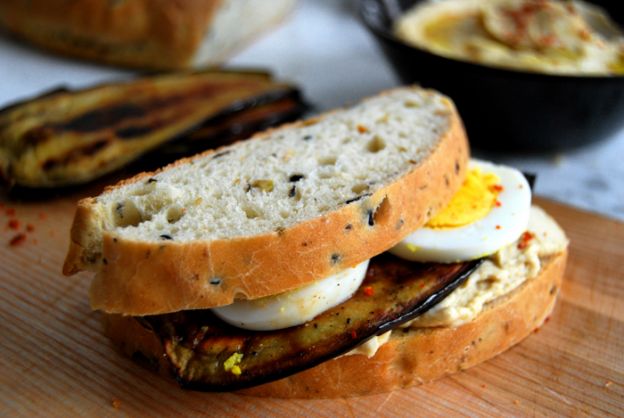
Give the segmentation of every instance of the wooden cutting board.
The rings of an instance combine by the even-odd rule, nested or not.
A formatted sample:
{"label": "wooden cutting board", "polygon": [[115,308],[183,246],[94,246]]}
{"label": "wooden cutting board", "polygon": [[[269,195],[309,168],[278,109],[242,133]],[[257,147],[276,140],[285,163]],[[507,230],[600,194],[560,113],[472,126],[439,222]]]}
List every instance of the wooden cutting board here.
{"label": "wooden cutting board", "polygon": [[487,416],[531,415],[600,416],[624,416],[624,224],[541,199],[539,203],[558,219],[572,241],[565,282],[556,310],[548,323],[524,342],[485,364],[424,386],[369,397],[329,400],[286,400],[253,398],[229,394],[199,393],[184,391],[119,355],[102,334],[99,315],[91,311],[87,303],[88,273],[64,278],[60,272],[68,241],[68,233],[76,195],[42,203],[17,203],[0,200],[0,388],[0,416],[176,416],[180,415],[233,416],[446,416],[460,414]]}

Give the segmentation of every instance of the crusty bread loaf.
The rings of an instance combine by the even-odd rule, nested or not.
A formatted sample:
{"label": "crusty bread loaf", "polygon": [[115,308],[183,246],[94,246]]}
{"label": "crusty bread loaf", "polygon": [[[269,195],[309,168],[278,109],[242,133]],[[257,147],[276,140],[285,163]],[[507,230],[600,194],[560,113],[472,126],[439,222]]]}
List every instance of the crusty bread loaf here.
{"label": "crusty bread loaf", "polygon": [[[513,291],[488,303],[475,320],[456,327],[410,328],[393,331],[388,342],[382,345],[371,359],[363,355],[342,356],[286,378],[240,391],[244,394],[286,398],[327,398],[356,396],[385,392],[424,383],[474,366],[495,356],[521,341],[541,325],[551,312],[561,285],[567,255],[565,251],[541,260],[542,266],[539,275],[526,281]],[[166,375],[169,369],[160,343],[156,336],[141,325],[134,318],[117,315],[105,315],[105,331],[127,356],[134,356],[139,353]]]}
{"label": "crusty bread loaf", "polygon": [[154,173],[145,173],[106,189],[102,195],[80,201],[71,233],[71,244],[64,268],[66,275],[85,269],[98,272],[90,292],[93,308],[128,315],[145,315],[226,305],[240,298],[252,299],[289,290],[355,265],[383,251],[426,222],[430,215],[447,203],[460,186],[466,170],[469,151],[461,122],[451,101],[437,93],[415,87],[392,90],[349,108],[257,135],[250,140],[183,160]]}
{"label": "crusty bread loaf", "polygon": [[101,0],[72,0],[68,1],[52,0],[2,0],[0,4],[0,25],[12,33],[39,46],[61,53],[111,64],[154,69],[170,69],[196,67],[219,64],[259,33],[281,20],[294,6],[296,0],[273,0],[268,3],[263,0],[132,0],[121,1]]}

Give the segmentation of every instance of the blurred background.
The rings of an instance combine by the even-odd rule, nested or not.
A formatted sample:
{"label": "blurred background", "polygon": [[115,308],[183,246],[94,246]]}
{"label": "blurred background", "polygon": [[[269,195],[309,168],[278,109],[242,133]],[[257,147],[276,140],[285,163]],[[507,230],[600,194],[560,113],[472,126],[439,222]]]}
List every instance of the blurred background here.
{"label": "blurred background", "polygon": [[[271,28],[226,61],[225,67],[265,68],[272,72],[275,78],[296,84],[311,105],[310,114],[357,101],[361,98],[402,83],[372,34],[363,23],[358,9],[362,2],[349,0],[299,0],[291,14],[280,24]],[[496,151],[481,149],[473,143],[473,156],[515,166],[525,171],[537,174],[536,194],[624,221],[624,130],[619,130],[584,146],[538,152],[519,149]],[[5,32],[0,33],[0,107],[31,97],[61,85],[77,88],[104,82],[130,79],[140,72],[51,54],[16,40]],[[541,126],[535,126],[531,129],[539,130]]]}

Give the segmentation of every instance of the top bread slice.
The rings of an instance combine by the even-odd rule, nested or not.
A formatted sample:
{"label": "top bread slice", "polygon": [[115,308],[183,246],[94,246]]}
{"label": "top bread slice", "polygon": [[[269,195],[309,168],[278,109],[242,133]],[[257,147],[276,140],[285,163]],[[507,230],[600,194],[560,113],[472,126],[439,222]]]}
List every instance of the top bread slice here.
{"label": "top bread slice", "polygon": [[101,0],[59,1],[41,0],[1,0],[0,5],[0,25],[9,32],[44,48],[65,54],[110,64],[153,69],[175,69],[204,67],[223,63],[232,54],[283,19],[295,6],[295,0],[197,0],[172,1],[168,0],[141,0],[123,1]]}
{"label": "top bread slice", "polygon": [[253,299],[293,289],[351,267],[388,249],[425,222],[449,201],[464,179],[469,156],[467,140],[457,112],[449,99],[432,91],[411,87],[391,90],[350,107],[259,134],[248,140],[179,161],[153,173],[143,173],[106,189],[100,196],[79,201],[71,233],[71,243],[64,267],[65,275],[88,269],[97,273],[91,288],[91,307],[110,313],[142,315],[208,308],[232,303],[236,299]]}

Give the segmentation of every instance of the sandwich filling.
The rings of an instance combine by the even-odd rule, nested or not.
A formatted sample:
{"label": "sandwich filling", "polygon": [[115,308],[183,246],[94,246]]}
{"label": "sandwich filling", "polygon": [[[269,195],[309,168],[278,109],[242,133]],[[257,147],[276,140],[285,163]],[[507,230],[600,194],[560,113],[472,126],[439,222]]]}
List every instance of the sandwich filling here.
{"label": "sandwich filling", "polygon": [[[481,261],[448,264],[416,263],[399,259],[389,254],[383,254],[372,259],[362,286],[347,301],[324,312],[304,324],[271,331],[254,331],[232,326],[216,317],[211,310],[191,310],[139,318],[140,323],[154,334],[160,342],[168,369],[185,388],[212,391],[224,391],[241,389],[286,377],[342,355],[375,335],[379,335],[425,312],[445,297],[466,279]],[[152,359],[159,363],[161,358]]]}
{"label": "sandwich filling", "polygon": [[[516,241],[486,258],[480,266],[462,284],[439,303],[423,314],[401,325],[402,328],[458,327],[477,318],[489,303],[512,292],[526,282],[538,276],[541,272],[543,261],[564,251],[568,241],[563,231],[552,218],[539,207],[534,206],[531,208],[528,228]],[[371,338],[361,345],[350,351],[347,355],[365,355],[369,358],[373,357],[379,348],[389,340],[392,330],[384,334]]]}
{"label": "sandwich filling", "polygon": [[511,292],[526,281],[539,275],[542,267],[542,261],[565,250],[568,241],[564,233],[554,220],[544,212],[541,208],[533,206],[531,209],[528,228],[515,242],[503,248],[490,256],[469,276],[467,280],[446,298],[424,314],[403,325],[407,327],[456,327],[473,320],[482,312],[486,304]]}

